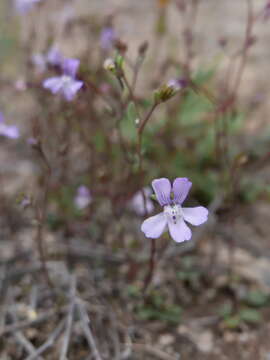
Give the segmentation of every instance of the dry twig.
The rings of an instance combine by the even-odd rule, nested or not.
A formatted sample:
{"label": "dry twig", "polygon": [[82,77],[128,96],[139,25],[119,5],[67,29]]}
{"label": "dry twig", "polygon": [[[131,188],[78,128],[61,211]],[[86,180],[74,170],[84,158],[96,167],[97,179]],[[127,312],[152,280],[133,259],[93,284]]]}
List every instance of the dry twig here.
{"label": "dry twig", "polygon": [[70,304],[67,317],[67,325],[66,330],[64,335],[64,339],[61,352],[60,359],[61,360],[66,360],[70,341],[70,335],[71,337],[73,323],[74,313],[76,301],[76,277],[72,276],[71,282],[70,295]]}
{"label": "dry twig", "polygon": [[96,343],[93,336],[89,326],[90,322],[90,320],[86,310],[85,309],[84,305],[80,299],[77,299],[77,302],[76,302],[81,322],[81,326],[89,346],[93,354],[93,358],[96,360],[102,360],[102,358],[97,348]]}
{"label": "dry twig", "polygon": [[65,321],[66,320],[62,320],[60,323],[51,334],[45,343],[38,348],[35,353],[34,353],[25,359],[26,360],[33,360],[37,359],[39,355],[40,355],[46,351],[51,347],[52,347],[55,342],[60,335],[63,329],[64,329]]}

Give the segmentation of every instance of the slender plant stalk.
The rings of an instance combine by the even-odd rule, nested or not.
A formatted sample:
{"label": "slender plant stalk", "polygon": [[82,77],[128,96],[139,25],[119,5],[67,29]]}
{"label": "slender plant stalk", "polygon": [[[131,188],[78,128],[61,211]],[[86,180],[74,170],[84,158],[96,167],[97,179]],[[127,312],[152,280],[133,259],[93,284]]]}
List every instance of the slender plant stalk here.
{"label": "slender plant stalk", "polygon": [[47,158],[44,152],[40,143],[34,147],[37,151],[40,156],[45,167],[45,179],[43,199],[42,200],[41,205],[37,210],[37,219],[38,223],[37,227],[36,240],[42,268],[44,276],[50,288],[54,291],[54,286],[51,280],[48,269],[46,263],[46,257],[44,247],[44,239],[43,235],[46,218],[48,198],[49,189],[51,174],[51,168]]}
{"label": "slender plant stalk", "polygon": [[146,276],[144,281],[143,294],[147,294],[146,293],[153,278],[154,273],[156,265],[156,239],[151,239],[151,251],[149,261],[149,267],[148,272]]}

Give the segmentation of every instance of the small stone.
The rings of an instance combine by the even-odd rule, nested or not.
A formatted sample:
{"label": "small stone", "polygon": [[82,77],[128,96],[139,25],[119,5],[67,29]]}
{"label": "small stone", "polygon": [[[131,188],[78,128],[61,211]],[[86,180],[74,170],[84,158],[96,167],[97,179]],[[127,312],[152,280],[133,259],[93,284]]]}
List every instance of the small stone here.
{"label": "small stone", "polygon": [[208,353],[212,351],[214,345],[213,336],[212,332],[207,330],[208,331],[205,331],[198,336],[196,345],[201,352]]}
{"label": "small stone", "polygon": [[173,344],[175,339],[172,335],[168,334],[164,334],[159,337],[159,343],[163,346],[167,346]]}

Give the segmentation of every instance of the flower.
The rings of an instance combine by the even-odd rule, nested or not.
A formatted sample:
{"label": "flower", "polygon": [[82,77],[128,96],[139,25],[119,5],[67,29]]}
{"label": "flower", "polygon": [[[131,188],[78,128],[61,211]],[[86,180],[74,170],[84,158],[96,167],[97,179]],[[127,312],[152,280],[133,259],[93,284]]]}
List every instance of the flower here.
{"label": "flower", "polygon": [[89,190],[86,186],[82,185],[78,187],[74,201],[76,207],[81,210],[85,208],[91,203],[92,199],[92,197]]}
{"label": "flower", "polygon": [[[149,197],[152,193],[151,189],[148,187],[145,188],[135,193],[129,204],[129,207],[133,210],[139,215],[145,215],[145,207],[146,205],[146,209],[147,213],[152,213],[154,209],[154,206],[152,200],[149,199]],[[145,199],[145,205],[144,203],[144,198],[142,192],[144,193]]]}
{"label": "flower", "polygon": [[270,1],[268,0],[268,1],[265,6],[263,10],[263,17],[264,21],[267,21],[270,17]]}
{"label": "flower", "polygon": [[32,55],[31,60],[31,61],[38,73],[43,73],[47,68],[46,60],[44,56],[40,53],[36,53]]}
{"label": "flower", "polygon": [[154,91],[154,96],[155,100],[157,103],[164,102],[170,99],[171,98],[179,91],[184,87],[182,81],[177,79],[171,79],[165,84],[164,84]]}
{"label": "flower", "polygon": [[115,32],[113,28],[109,26],[106,27],[105,26],[101,32],[100,39],[100,45],[103,50],[110,50],[113,46],[113,44],[116,38],[116,36]]}
{"label": "flower", "polygon": [[9,125],[5,124],[5,122],[3,114],[0,111],[0,135],[13,139],[17,139],[19,136],[19,129],[14,125]]}
{"label": "flower", "polygon": [[49,65],[56,66],[62,66],[60,65],[64,62],[64,58],[62,54],[56,45],[53,45],[48,51],[46,57],[47,62]]}
{"label": "flower", "polygon": [[[205,207],[200,206],[191,208],[182,207],[182,204],[187,196],[192,185],[192,183],[186,178],[176,178],[173,183],[172,190],[171,188],[171,184],[169,180],[165,178],[162,178],[153,180],[152,185],[159,204],[163,207],[163,212],[149,218],[144,221],[141,226],[141,229],[147,238],[158,238],[164,231],[168,225],[170,236],[177,242],[182,242],[186,240],[190,240],[192,235],[190,228],[186,225],[186,221],[196,226],[200,225],[207,221],[208,211]],[[171,189],[174,195],[171,199]]]}
{"label": "flower", "polygon": [[43,83],[43,87],[50,90],[54,94],[59,93],[68,101],[73,100],[76,94],[81,88],[83,86],[83,82],[76,79],[76,75],[80,62],[78,59],[65,59],[62,64],[63,73],[61,76],[53,77],[46,79]]}
{"label": "flower", "polygon": [[34,4],[35,4],[41,1],[42,0],[15,0],[15,8],[18,13],[22,14],[22,15],[27,13],[27,12],[33,8]]}
{"label": "flower", "polygon": [[29,137],[26,142],[27,142],[27,144],[33,147],[37,147],[39,144],[39,140],[37,138],[33,137]]}

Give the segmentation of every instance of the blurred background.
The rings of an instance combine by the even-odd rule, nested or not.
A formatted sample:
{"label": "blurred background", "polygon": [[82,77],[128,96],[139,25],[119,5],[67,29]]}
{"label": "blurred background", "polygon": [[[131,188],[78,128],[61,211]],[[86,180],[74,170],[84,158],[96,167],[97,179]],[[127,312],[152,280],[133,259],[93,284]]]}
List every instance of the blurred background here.
{"label": "blurred background", "polygon": [[[136,2],[129,0],[1,0],[0,5],[0,230],[0,360],[19,359],[163,359],[168,360],[203,359],[269,359],[270,279],[269,223],[270,219],[269,154],[270,129],[268,125],[270,4],[267,0],[148,0]],[[152,179],[188,177],[194,185],[184,206],[206,206],[209,210],[208,222],[200,227],[192,227],[193,239],[177,245],[166,232],[156,242],[146,238],[140,229],[144,219],[161,211],[151,188]],[[83,83],[70,102],[60,90],[54,91],[44,85],[47,79],[69,75],[63,67],[63,60],[72,58],[81,61],[72,80]],[[169,84],[172,79],[177,86],[171,90]],[[146,124],[140,134],[140,126],[146,118]],[[104,65],[108,59],[114,70]]]}

